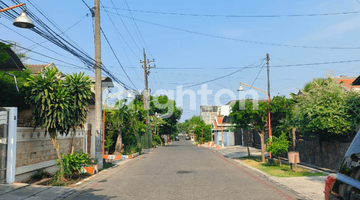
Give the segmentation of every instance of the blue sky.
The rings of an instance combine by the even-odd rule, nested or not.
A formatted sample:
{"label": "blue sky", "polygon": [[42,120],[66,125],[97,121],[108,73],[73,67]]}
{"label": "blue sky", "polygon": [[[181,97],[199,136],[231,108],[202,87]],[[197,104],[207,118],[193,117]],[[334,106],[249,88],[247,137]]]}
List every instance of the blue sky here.
{"label": "blue sky", "polygon": [[[131,20],[125,0],[103,0],[101,12],[101,25],[128,75],[139,91],[144,89],[143,70],[139,61],[142,57],[142,47],[146,48],[147,55],[150,60],[155,59],[157,69],[152,69],[149,78],[149,86],[153,92],[161,89],[173,90],[180,85],[185,86],[216,78],[236,71],[251,64],[262,66],[260,61],[265,58],[266,53],[270,53],[270,69],[271,95],[287,95],[291,92],[296,92],[306,83],[317,77],[325,77],[328,73],[335,75],[359,76],[360,62],[338,64],[279,67],[274,66],[352,60],[358,60],[360,49],[297,48],[241,42],[241,40],[288,45],[318,47],[360,47],[358,34],[360,30],[360,14],[334,15],[324,15],[309,17],[223,17],[227,15],[257,16],[262,15],[298,15],[360,11],[360,4],[355,0],[321,0],[287,1],[283,0],[271,1],[212,1],[194,0],[173,1],[157,0],[149,1],[141,0],[127,1],[133,17],[139,20]],[[35,3],[50,18],[78,45],[93,57],[94,49],[92,18],[88,16],[89,10],[81,0],[65,1],[25,0],[29,9],[50,26],[50,24],[30,3]],[[3,16],[0,20],[0,38],[17,42],[25,47],[30,47],[34,50],[63,61],[84,67],[75,57],[49,42],[43,43],[44,46],[63,55],[59,55],[47,50],[6,28],[6,26],[29,38],[37,43],[45,40],[32,31],[17,28]],[[207,89],[214,91],[208,98],[207,105],[215,105],[214,98],[217,91],[226,88],[235,92],[240,81],[267,90],[266,67],[261,70],[257,68],[245,69],[232,75],[207,84]],[[103,36],[102,39],[102,60],[111,72],[125,83],[132,86],[111,51]],[[182,106],[184,111],[181,121],[200,113],[199,108],[202,103],[198,94],[196,101],[196,110],[190,110],[189,99],[186,95]],[[54,62],[65,73],[79,72],[84,70],[64,66],[66,64],[29,52],[28,57],[46,62]],[[206,15],[218,15],[213,17],[166,14],[152,13],[154,12]],[[224,104],[231,100],[230,96],[223,95],[220,102]],[[202,85],[186,88],[196,92]],[[39,61],[28,60],[28,64],[43,64]],[[9,6],[15,4],[9,0],[2,0]],[[92,8],[94,1],[84,0]],[[117,31],[110,20],[109,16],[115,23]],[[93,72],[87,71],[87,75],[94,76]],[[260,98],[266,98],[261,93]]]}

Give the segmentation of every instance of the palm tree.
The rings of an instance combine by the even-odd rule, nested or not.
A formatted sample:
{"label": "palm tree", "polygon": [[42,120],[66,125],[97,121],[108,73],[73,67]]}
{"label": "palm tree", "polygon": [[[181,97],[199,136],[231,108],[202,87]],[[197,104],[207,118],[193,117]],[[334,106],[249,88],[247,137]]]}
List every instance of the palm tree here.
{"label": "palm tree", "polygon": [[74,150],[74,139],[76,132],[77,127],[83,127],[84,123],[86,122],[89,108],[88,104],[91,97],[91,82],[88,76],[85,76],[83,72],[78,74],[74,73],[66,76],[64,84],[65,88],[69,91],[69,96],[71,97],[70,102],[71,115],[70,120],[71,126],[73,130],[71,145],[71,155]]}
{"label": "palm tree", "polygon": [[57,139],[57,131],[62,135],[67,134],[70,126],[70,121],[68,120],[70,116],[70,100],[69,95],[67,89],[62,85],[63,81],[59,79],[61,74],[56,67],[46,67],[43,72],[39,72],[36,77],[32,76],[26,80],[28,80],[28,82],[24,84],[29,88],[26,92],[26,102],[32,106],[33,112],[33,118],[35,127],[40,127],[45,130],[45,134],[49,133],[53,145],[56,150],[57,156],[60,164],[61,180],[64,180],[62,160],[59,150],[59,147]]}

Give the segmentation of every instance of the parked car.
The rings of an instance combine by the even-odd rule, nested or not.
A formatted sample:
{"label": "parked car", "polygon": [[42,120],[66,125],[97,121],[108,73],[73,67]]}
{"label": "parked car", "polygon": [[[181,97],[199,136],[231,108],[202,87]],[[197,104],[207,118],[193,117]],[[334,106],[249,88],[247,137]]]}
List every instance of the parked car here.
{"label": "parked car", "polygon": [[190,137],[188,136],[187,135],[185,139],[187,140],[190,140]]}
{"label": "parked car", "polygon": [[351,200],[360,199],[360,130],[353,140],[346,153],[338,173],[336,174],[330,174],[325,181],[325,200]]}
{"label": "parked car", "polygon": [[178,136],[176,136],[175,139],[175,141],[179,141],[180,140]]}

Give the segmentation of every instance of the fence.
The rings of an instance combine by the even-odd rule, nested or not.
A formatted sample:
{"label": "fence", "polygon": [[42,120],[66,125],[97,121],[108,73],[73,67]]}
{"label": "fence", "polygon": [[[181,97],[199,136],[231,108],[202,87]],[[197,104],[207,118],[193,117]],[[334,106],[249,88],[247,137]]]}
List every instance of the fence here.
{"label": "fence", "polygon": [[145,149],[152,148],[152,134],[150,130],[147,130],[145,134],[140,137],[140,140],[142,148],[147,148]]}

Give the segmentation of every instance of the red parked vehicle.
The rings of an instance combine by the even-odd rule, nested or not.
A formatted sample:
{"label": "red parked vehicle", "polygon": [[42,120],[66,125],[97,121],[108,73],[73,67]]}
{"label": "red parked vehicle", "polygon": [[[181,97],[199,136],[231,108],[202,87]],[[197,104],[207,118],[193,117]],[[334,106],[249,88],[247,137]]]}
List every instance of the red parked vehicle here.
{"label": "red parked vehicle", "polygon": [[360,132],[358,132],[348,149],[340,168],[339,172],[336,174],[330,174],[325,181],[325,200],[360,200]]}

